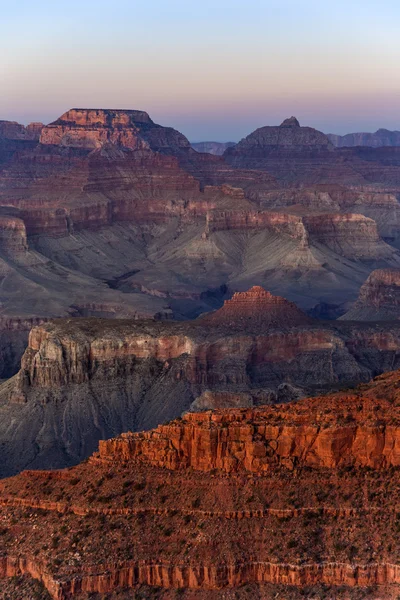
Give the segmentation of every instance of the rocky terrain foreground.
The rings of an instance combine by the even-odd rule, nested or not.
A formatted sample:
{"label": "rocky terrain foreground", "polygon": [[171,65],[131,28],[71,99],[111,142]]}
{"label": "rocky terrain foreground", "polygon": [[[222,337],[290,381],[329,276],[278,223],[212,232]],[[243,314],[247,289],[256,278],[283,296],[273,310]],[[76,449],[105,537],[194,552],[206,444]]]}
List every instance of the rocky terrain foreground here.
{"label": "rocky terrain foreground", "polygon": [[400,148],[335,148],[324,133],[300,125],[293,116],[278,126],[262,127],[219,156],[195,151],[185,137],[176,130],[156,124],[145,111],[77,108],[68,110],[52,124],[23,126],[13,122],[0,122],[0,379],[15,375],[31,327],[50,318],[89,317],[124,318],[187,319],[221,306],[225,298],[258,284],[297,303],[301,309],[323,313],[321,305],[330,305],[325,313],[335,318],[347,312],[373,269],[400,268],[400,214],[398,198],[400,193]]}
{"label": "rocky terrain foreground", "polygon": [[100,440],[128,431],[148,429],[179,416],[185,411],[198,411],[223,407],[255,406],[268,403],[292,401],[304,396],[353,386],[383,372],[400,367],[400,321],[365,322],[349,321],[323,321],[310,318],[294,304],[259,287],[254,287],[247,292],[237,293],[218,310],[189,322],[110,319],[71,319],[50,321],[33,328],[17,375],[0,385],[0,440],[2,455],[0,476],[5,477],[27,468],[49,468],[69,466],[80,462],[95,450]]}
{"label": "rocky terrain foreground", "polygon": [[400,372],[386,374],[350,393],[335,393],[290,404],[189,414],[151,431],[127,434],[100,443],[99,451],[79,466],[61,471],[25,471],[17,476],[0,482],[0,587],[10,600],[18,598],[18,583],[28,587],[29,577],[39,580],[51,598],[193,598],[197,599],[252,598],[397,598],[400,591],[399,499],[400,433]]}

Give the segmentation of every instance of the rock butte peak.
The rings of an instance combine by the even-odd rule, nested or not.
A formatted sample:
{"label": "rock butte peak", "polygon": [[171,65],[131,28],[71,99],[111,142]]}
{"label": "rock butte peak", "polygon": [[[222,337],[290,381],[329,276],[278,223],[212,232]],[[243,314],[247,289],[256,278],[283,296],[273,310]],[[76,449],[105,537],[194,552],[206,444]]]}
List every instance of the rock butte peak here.
{"label": "rock butte peak", "polygon": [[260,286],[254,286],[246,292],[236,292],[230,300],[225,301],[223,307],[210,315],[205,316],[204,319],[217,324],[228,323],[233,326],[236,324],[241,325],[245,321],[247,325],[254,323],[257,326],[292,326],[310,322],[310,320],[295,304],[279,296],[275,296]]}
{"label": "rock butte peak", "polygon": [[273,302],[277,303],[286,302],[284,299],[278,296],[273,296],[270,292],[266,290],[261,286],[254,286],[247,291],[243,292],[235,292],[231,300],[226,300],[225,304],[240,302],[244,301],[249,302],[260,300],[266,300],[269,302]]}
{"label": "rock butte peak", "polygon": [[135,123],[145,123],[152,124],[153,122],[146,111],[127,109],[104,109],[82,108],[72,108],[66,112],[54,122],[49,125],[54,125],[67,124],[86,127],[91,126],[113,127],[118,126],[131,126]]}
{"label": "rock butte peak", "polygon": [[85,126],[92,125],[100,125],[112,127],[116,125],[123,125],[128,126],[134,123],[153,123],[148,114],[143,110],[120,109],[104,108],[71,108],[55,121],[54,124],[64,123],[68,123]]}
{"label": "rock butte peak", "polygon": [[286,119],[278,126],[266,126],[259,128],[254,131],[232,148],[225,151],[227,156],[243,153],[255,152],[255,156],[259,159],[261,150],[265,149],[269,152],[273,149],[289,149],[296,152],[305,149],[320,150],[325,149],[332,149],[333,145],[325,134],[311,127],[301,126],[298,120],[293,116]]}
{"label": "rock butte peak", "polygon": [[89,151],[101,148],[106,144],[110,144],[132,150],[153,150],[158,151],[162,149],[191,148],[188,139],[173,128],[163,127],[154,123],[146,112],[138,110],[73,108],[64,113],[60,118],[43,128],[40,137],[40,144],[83,149]]}
{"label": "rock butte peak", "polygon": [[300,127],[300,124],[296,117],[292,116],[291,117],[286,119],[281,123],[280,127]]}

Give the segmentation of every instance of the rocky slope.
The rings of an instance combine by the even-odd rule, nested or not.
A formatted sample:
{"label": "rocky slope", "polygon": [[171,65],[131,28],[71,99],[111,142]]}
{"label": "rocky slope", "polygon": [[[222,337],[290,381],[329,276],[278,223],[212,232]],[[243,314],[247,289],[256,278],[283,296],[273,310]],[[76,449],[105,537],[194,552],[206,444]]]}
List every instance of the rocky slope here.
{"label": "rocky slope", "polygon": [[373,321],[391,321],[400,319],[400,270],[394,269],[381,269],[373,271],[361,288],[359,296],[354,305],[341,319],[346,320]]}
{"label": "rocky slope", "polygon": [[99,451],[79,466],[62,471],[28,471],[0,483],[1,528],[0,591],[5,589],[10,600],[20,597],[10,584],[11,577],[34,577],[56,600],[127,597],[213,599],[232,598],[270,600],[278,595],[287,598],[395,599],[400,592],[398,520],[400,450],[399,371],[381,377],[349,394],[338,393],[290,404],[190,414],[152,431],[126,435],[100,443]]}
{"label": "rocky slope", "polygon": [[400,131],[392,131],[382,128],[373,133],[352,133],[341,136],[334,134],[327,134],[327,136],[334,146],[339,147],[368,146],[373,147],[400,146]]}
{"label": "rocky slope", "polygon": [[351,386],[370,379],[373,375],[400,366],[400,326],[393,322],[371,325],[341,322],[320,322],[309,318],[292,303],[273,296],[259,287],[236,295],[219,310],[196,320],[184,322],[92,319],[73,319],[48,322],[32,329],[18,374],[0,386],[0,440],[3,458],[0,468],[0,476],[12,474],[27,466],[45,468],[67,466],[83,460],[95,449],[99,440],[130,430],[148,429],[190,410],[201,410],[231,405],[225,394],[235,392],[235,406],[290,401],[310,393]]}

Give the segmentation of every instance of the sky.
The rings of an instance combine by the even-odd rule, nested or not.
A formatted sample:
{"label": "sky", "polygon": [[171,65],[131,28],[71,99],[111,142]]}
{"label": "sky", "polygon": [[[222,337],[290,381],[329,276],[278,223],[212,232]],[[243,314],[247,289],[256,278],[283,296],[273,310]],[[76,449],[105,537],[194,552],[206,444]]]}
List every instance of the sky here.
{"label": "sky", "polygon": [[279,124],[286,117],[296,115],[301,124],[315,127],[323,131],[341,134],[354,131],[374,131],[378,128],[400,129],[400,0],[67,0],[0,0],[0,118],[26,123],[36,121],[51,122],[71,107],[110,108],[128,108],[146,110],[155,122],[177,128],[191,140],[237,141],[259,126]]}

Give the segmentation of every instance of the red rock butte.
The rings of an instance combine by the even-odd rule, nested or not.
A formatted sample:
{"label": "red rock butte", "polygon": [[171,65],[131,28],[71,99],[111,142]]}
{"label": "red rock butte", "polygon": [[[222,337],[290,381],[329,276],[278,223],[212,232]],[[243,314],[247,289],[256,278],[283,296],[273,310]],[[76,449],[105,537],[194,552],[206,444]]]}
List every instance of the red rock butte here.
{"label": "red rock butte", "polygon": [[284,328],[290,326],[305,324],[309,324],[312,320],[304,314],[295,304],[279,296],[275,296],[260,286],[254,286],[246,292],[236,292],[230,300],[225,301],[222,308],[202,318],[206,323],[232,325],[241,325],[244,321],[247,326],[251,325],[267,327],[278,326]]}

